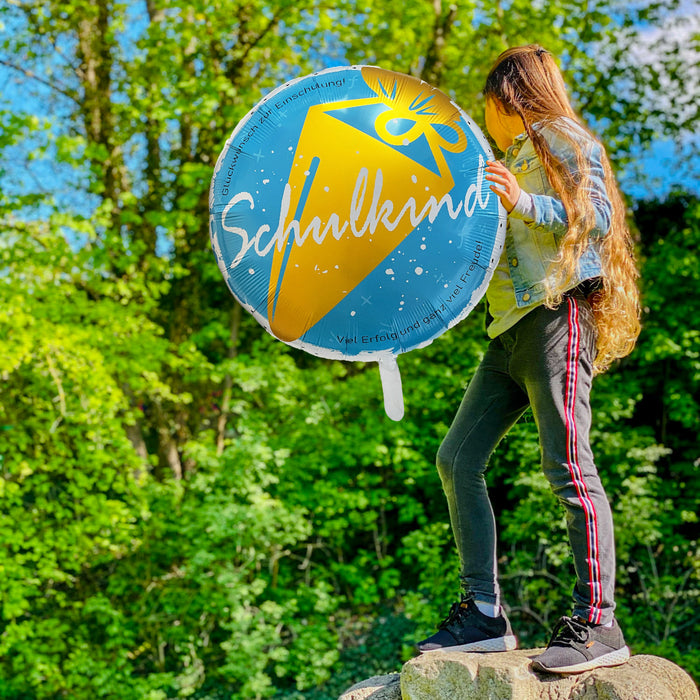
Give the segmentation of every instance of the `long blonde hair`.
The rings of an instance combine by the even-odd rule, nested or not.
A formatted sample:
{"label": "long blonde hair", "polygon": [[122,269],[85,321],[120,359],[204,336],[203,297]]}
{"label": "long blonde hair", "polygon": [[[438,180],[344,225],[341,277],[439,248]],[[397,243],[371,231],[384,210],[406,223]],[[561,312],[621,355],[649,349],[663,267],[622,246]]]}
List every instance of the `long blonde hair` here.
{"label": "long blonde hair", "polygon": [[[506,49],[497,59],[486,80],[484,97],[496,97],[510,115],[515,113],[521,118],[551,184],[561,199],[567,214],[568,229],[560,244],[558,257],[552,262],[547,275],[545,305],[553,309],[562,302],[563,296],[575,283],[579,260],[589,244],[589,235],[595,224],[595,210],[588,193],[591,175],[591,162],[584,152],[581,142],[561,118],[566,117],[576,123],[600,149],[606,191],[612,207],[610,229],[602,240],[600,250],[602,270],[600,285],[589,297],[596,323],[597,335],[597,353],[593,368],[598,372],[605,371],[613,361],[631,353],[640,332],[640,313],[639,292],[636,281],[639,275],[634,259],[632,240],[626,221],[625,207],[604,148],[583,124],[571,106],[562,75],[551,54],[537,44]],[[573,171],[552,153],[539,127],[546,126],[569,142],[576,159],[576,167]]]}

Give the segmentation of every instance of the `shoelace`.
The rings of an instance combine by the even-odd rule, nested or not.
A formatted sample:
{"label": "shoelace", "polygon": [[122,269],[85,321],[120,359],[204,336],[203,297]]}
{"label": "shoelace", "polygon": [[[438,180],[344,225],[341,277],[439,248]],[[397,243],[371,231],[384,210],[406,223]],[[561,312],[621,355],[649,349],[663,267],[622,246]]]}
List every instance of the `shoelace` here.
{"label": "shoelace", "polygon": [[464,596],[460,601],[453,604],[446,618],[439,623],[438,629],[443,629],[448,625],[454,622],[464,615],[468,614],[467,602],[471,599]]}
{"label": "shoelace", "polygon": [[550,644],[557,642],[565,643],[570,641],[583,642],[588,638],[589,632],[589,628],[584,624],[570,617],[562,617],[555,628],[551,639]]}

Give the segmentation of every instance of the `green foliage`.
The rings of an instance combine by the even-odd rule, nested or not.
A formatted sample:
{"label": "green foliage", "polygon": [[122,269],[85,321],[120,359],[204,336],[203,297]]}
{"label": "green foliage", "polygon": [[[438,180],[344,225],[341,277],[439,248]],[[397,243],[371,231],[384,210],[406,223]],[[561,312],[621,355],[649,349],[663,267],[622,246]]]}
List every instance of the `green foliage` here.
{"label": "green foliage", "polygon": [[[697,129],[696,112],[668,113],[661,96],[685,105],[689,71],[673,38],[658,48],[663,60],[647,67],[631,60],[637,19],[658,27],[674,3],[652,3],[629,11],[611,2],[586,9],[573,2],[488,4],[409,1],[401,4],[228,1],[223,3],[31,1],[0,6],[2,66],[11,72],[0,108],[0,451],[0,698],[236,699],[275,698],[326,700],[365,676],[396,670],[412,653],[412,642],[432,630],[457,593],[456,558],[434,455],[486,345],[479,311],[428,347],[400,358],[408,414],[400,424],[385,418],[376,366],[325,361],[304,355],[270,338],[232,300],[209,251],[207,191],[214,161],[235,124],[267,91],[288,78],[337,62],[373,63],[419,76],[445,89],[478,119],[482,79],[497,54],[509,44],[538,41],[560,55],[582,112],[604,133],[619,161],[657,132],[680,138]],[[634,355],[595,382],[594,448],[617,520],[619,615],[633,649],[670,657],[698,676],[698,465],[700,336],[693,321],[698,315],[700,208],[693,196],[637,204],[645,306],[644,331]],[[526,415],[501,444],[487,474],[500,528],[500,563],[504,595],[523,645],[542,643],[555,619],[568,609],[572,576],[561,511],[540,472],[535,423]]]}
{"label": "green foliage", "polygon": [[[102,304],[92,303],[70,277],[75,258],[62,239],[43,227],[26,224],[0,248],[5,273],[0,278],[2,301],[0,343],[3,383],[0,393],[0,461],[2,465],[0,531],[4,546],[0,555],[0,583],[4,623],[0,646],[5,661],[3,675],[18,698],[38,684],[47,698],[73,685],[73,677],[83,673],[83,666],[100,667],[100,656],[110,656],[109,644],[96,656],[84,659],[85,648],[75,636],[86,616],[101,614],[83,585],[83,577],[89,577],[95,568],[118,559],[131,550],[138,538],[136,522],[140,509],[137,480],[138,463],[123,426],[129,410],[116,377],[120,346],[134,340],[145,322],[109,300]],[[103,352],[104,348],[116,350],[115,355]],[[100,672],[111,674],[108,666]]]}
{"label": "green foliage", "polygon": [[[630,475],[644,491],[639,498],[649,516],[647,529],[640,529],[636,543],[630,543],[628,562],[629,587],[634,590],[627,603],[633,616],[644,610],[650,623],[639,629],[639,643],[668,648],[670,641],[691,665],[697,669],[697,660],[691,661],[700,624],[697,607],[700,591],[698,574],[700,569],[698,499],[695,493],[700,465],[696,443],[700,428],[700,337],[689,319],[696,318],[700,311],[697,293],[700,276],[696,252],[700,241],[700,202],[691,196],[673,196],[663,204],[641,203],[635,214],[640,227],[643,255],[643,286],[647,315],[643,334],[630,369],[639,398],[633,421],[650,436],[650,448],[642,465],[645,475]],[[638,522],[637,516],[627,519],[631,526]]]}

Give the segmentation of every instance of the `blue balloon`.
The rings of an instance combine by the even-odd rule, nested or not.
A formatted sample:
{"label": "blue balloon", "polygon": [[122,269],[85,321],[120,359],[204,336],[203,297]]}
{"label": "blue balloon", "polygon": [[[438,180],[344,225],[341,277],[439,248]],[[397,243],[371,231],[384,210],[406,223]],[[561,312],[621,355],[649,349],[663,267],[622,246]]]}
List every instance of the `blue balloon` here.
{"label": "blue balloon", "polygon": [[379,362],[388,414],[397,420],[404,413],[396,355],[427,344],[465,317],[482,298],[503,247],[506,214],[484,176],[485,161],[494,157],[485,138],[473,121],[442,92],[412,77],[367,65],[328,69],[284,84],[263,98],[236,127],[218,159],[210,189],[210,231],[217,262],[232,293],[269,333],[285,342],[322,357]]}

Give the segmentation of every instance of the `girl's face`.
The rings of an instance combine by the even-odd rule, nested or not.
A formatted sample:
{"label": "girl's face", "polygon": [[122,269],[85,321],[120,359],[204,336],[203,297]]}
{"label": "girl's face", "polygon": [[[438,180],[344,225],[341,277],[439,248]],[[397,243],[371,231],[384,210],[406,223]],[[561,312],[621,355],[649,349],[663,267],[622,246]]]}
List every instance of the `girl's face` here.
{"label": "girl's face", "polygon": [[525,131],[525,129],[522,119],[516,114],[507,114],[501,102],[497,98],[489,97],[486,99],[485,112],[485,121],[487,130],[499,149],[504,152],[510,147],[516,137]]}

